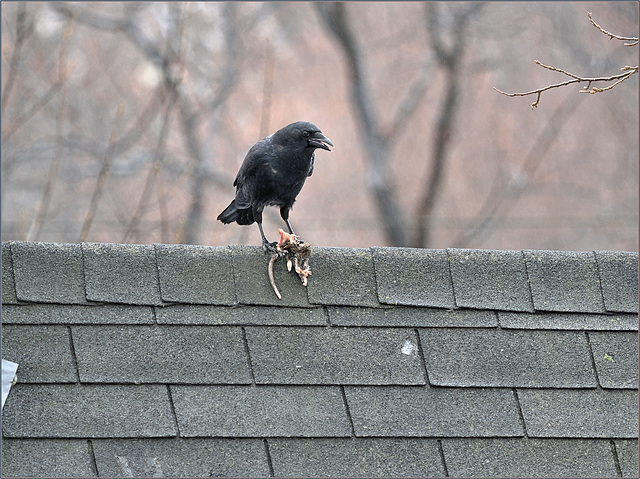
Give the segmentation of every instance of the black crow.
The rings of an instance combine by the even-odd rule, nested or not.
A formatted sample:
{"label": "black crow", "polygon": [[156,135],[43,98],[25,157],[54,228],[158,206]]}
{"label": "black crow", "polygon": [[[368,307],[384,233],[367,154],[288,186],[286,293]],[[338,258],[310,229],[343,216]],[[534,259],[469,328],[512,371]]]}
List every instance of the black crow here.
{"label": "black crow", "polygon": [[333,144],[314,123],[299,121],[286,126],[255,144],[248,152],[241,166],[233,184],[236,188],[236,196],[229,206],[216,218],[225,224],[236,222],[240,225],[249,225],[256,222],[259,228],[262,239],[262,245],[265,251],[273,251],[274,247],[266,238],[262,225],[262,213],[265,206],[276,206],[280,208],[280,215],[285,222],[290,233],[294,234],[289,219],[289,212],[307,177],[311,176],[314,167],[315,149],[319,148],[329,151]]}

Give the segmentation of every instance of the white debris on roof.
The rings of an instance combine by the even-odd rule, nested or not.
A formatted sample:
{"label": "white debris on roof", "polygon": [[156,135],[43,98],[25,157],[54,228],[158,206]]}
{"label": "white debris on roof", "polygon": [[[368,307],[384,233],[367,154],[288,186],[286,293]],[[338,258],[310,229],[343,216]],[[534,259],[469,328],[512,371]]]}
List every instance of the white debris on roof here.
{"label": "white debris on roof", "polygon": [[16,377],[16,372],[19,364],[3,359],[2,360],[2,398],[1,405],[3,409],[7,397]]}

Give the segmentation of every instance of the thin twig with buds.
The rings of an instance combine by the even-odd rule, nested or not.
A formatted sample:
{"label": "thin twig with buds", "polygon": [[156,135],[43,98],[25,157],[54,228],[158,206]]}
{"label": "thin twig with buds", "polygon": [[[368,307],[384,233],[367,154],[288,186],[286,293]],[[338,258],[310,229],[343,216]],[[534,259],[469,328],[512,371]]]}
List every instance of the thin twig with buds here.
{"label": "thin twig with buds", "polygon": [[[578,92],[593,94],[610,90],[638,72],[639,66],[625,66],[619,70],[623,73],[606,77],[582,77],[553,66],[546,65],[535,59],[536,64],[544,68],[561,73],[572,78],[571,80],[551,85],[531,91],[519,93],[508,93],[500,90],[494,87],[497,92],[510,97],[536,95],[536,99],[531,105],[532,109],[537,107],[540,101],[541,93],[548,90],[569,85],[575,83],[587,83],[586,87]],[[594,21],[590,12],[586,12],[592,24],[603,33],[618,40],[632,42],[623,44],[626,46],[634,46],[638,44],[638,38],[632,37],[624,37],[613,34],[605,30]],[[596,82],[615,82],[601,89],[591,85]]]}
{"label": "thin twig with buds", "polygon": [[624,46],[633,46],[638,45],[639,39],[635,37],[624,37],[617,35],[611,33],[605,30],[593,20],[591,12],[587,12],[587,16],[588,16],[591,23],[599,30],[604,34],[609,36],[612,39],[616,39],[618,40],[631,42],[633,43],[625,43]]}

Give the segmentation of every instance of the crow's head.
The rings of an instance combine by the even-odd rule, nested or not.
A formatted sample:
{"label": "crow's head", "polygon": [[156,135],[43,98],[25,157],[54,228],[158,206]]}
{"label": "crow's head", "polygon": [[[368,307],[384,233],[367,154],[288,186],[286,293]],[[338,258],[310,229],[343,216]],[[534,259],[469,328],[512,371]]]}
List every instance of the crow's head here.
{"label": "crow's head", "polygon": [[310,125],[316,130],[310,129],[305,129],[302,131],[302,135],[306,140],[309,146],[316,148],[320,148],[328,151],[332,151],[329,146],[333,147],[334,146],[330,139],[324,136],[322,132],[314,125]]}
{"label": "crow's head", "polygon": [[331,140],[324,135],[317,126],[309,122],[300,121],[291,124],[285,127],[277,133],[286,132],[287,135],[297,143],[305,145],[303,147],[320,148],[331,152],[330,146],[334,146]]}

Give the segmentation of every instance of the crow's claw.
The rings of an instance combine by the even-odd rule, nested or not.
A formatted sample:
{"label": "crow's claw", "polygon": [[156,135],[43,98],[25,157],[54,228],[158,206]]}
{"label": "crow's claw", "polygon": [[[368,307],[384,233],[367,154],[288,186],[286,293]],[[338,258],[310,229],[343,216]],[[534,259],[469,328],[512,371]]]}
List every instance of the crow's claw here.
{"label": "crow's claw", "polygon": [[278,253],[276,246],[277,244],[275,241],[270,243],[266,241],[262,241],[262,247],[265,253],[271,254]]}

